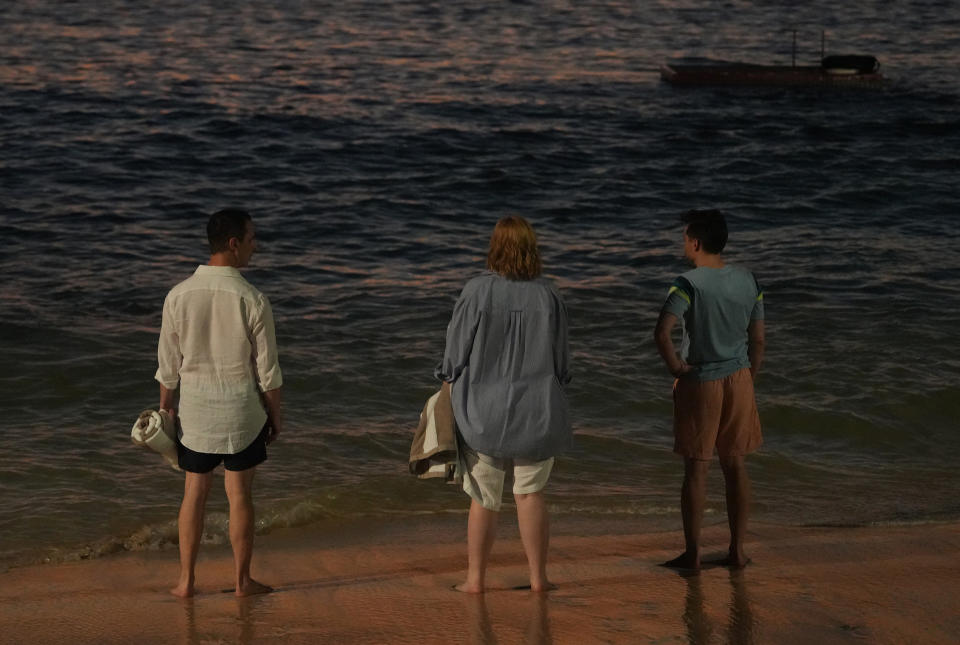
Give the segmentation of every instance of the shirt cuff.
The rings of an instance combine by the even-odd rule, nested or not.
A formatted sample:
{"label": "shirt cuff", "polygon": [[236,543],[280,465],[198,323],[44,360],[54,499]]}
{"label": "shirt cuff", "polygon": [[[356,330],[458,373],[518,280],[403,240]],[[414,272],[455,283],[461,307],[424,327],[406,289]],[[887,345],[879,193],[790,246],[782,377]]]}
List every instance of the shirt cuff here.
{"label": "shirt cuff", "polygon": [[266,392],[278,389],[283,385],[283,381],[282,372],[278,366],[276,369],[271,371],[266,377],[260,380],[258,384],[262,392]]}
{"label": "shirt cuff", "polygon": [[179,376],[171,378],[169,376],[165,375],[158,371],[155,375],[155,380],[169,390],[174,390],[178,388],[179,384]]}

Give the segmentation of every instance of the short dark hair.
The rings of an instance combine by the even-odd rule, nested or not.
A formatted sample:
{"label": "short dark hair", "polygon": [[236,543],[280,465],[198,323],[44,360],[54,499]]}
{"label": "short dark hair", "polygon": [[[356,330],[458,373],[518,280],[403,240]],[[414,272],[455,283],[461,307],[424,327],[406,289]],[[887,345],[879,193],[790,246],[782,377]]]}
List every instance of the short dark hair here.
{"label": "short dark hair", "polygon": [[228,250],[230,238],[236,238],[243,239],[247,228],[247,222],[251,221],[251,215],[245,210],[234,208],[228,208],[213,213],[208,220],[207,233],[210,250],[212,254]]}
{"label": "short dark hair", "polygon": [[699,240],[707,253],[716,254],[721,253],[725,246],[728,238],[728,232],[725,215],[722,211],[715,209],[707,210],[691,210],[681,214],[681,221],[685,224],[688,237]]}

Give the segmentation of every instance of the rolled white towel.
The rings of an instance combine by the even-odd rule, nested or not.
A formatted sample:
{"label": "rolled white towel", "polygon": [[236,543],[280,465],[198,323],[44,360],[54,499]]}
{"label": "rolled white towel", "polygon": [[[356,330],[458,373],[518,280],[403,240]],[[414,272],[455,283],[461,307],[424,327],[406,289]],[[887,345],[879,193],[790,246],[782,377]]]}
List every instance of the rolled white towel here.
{"label": "rolled white towel", "polygon": [[137,445],[148,447],[163,456],[172,468],[179,471],[176,442],[176,431],[174,421],[165,410],[144,410],[138,417],[131,431],[131,440]]}

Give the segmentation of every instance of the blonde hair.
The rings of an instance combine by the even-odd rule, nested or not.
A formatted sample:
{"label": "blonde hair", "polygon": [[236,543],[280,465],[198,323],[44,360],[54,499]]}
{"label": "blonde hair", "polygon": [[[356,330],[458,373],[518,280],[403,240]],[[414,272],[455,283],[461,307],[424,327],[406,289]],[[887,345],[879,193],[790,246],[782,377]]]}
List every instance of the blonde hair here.
{"label": "blonde hair", "polygon": [[505,277],[515,280],[530,280],[540,276],[542,269],[536,235],[532,227],[522,216],[507,216],[498,221],[491,236],[487,260],[487,268]]}

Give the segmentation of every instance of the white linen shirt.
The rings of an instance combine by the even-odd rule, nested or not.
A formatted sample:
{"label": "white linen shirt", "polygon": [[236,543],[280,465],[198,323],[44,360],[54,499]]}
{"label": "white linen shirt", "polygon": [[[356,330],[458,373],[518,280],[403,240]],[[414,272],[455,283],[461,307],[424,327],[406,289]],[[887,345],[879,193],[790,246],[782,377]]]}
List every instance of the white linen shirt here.
{"label": "white linen shirt", "polygon": [[182,444],[196,452],[234,454],[249,446],[259,433],[268,418],[259,393],[276,389],[283,384],[278,360],[272,311],[268,299],[245,280],[237,268],[201,265],[192,276],[171,289],[164,302],[158,353],[159,367],[154,378],[169,390],[180,388],[179,414]]}

